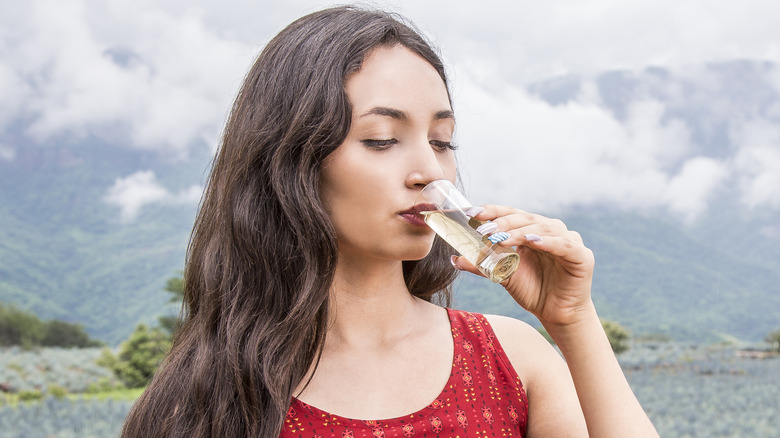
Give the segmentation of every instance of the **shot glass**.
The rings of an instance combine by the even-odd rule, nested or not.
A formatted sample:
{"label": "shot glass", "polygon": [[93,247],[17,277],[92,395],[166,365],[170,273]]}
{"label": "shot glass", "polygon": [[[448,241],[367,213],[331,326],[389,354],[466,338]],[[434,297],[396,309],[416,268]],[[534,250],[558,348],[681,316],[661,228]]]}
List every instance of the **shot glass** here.
{"label": "shot glass", "polygon": [[467,259],[483,273],[487,278],[496,283],[500,283],[509,277],[517,268],[520,260],[519,256],[514,250],[491,243],[487,237],[477,232],[476,228],[485,223],[470,217],[465,213],[473,206],[458,190],[449,180],[436,180],[425,186],[418,197],[418,203],[430,204],[436,208],[421,212],[426,223],[430,227],[461,255]]}

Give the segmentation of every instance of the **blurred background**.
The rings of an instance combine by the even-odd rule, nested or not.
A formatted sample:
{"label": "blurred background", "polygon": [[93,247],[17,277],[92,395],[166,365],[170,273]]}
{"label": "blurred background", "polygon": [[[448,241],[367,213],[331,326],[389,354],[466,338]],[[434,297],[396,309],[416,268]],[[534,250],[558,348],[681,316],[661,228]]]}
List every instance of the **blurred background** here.
{"label": "blurred background", "polygon": [[[597,263],[593,296],[601,316],[626,327],[633,342],[666,353],[623,359],[628,370],[634,368],[637,391],[652,406],[651,415],[672,436],[697,436],[697,422],[714,428],[716,413],[684,417],[644,387],[682,387],[677,380],[651,380],[648,363],[676,370],[671,378],[690,383],[702,375],[691,363],[713,375],[755,377],[766,396],[754,396],[753,412],[778,409],[776,387],[766,387],[764,377],[780,370],[778,359],[732,364],[737,354],[709,351],[716,344],[742,349],[772,349],[767,336],[780,327],[780,20],[780,3],[767,1],[498,1],[407,1],[368,3],[406,16],[438,46],[448,66],[457,121],[458,162],[468,197],[477,203],[496,202],[564,219],[595,252]],[[78,324],[92,339],[114,348],[141,324],[151,326],[178,313],[177,297],[166,292],[183,267],[187,241],[211,159],[233,99],[247,69],[267,41],[293,19],[333,4],[319,1],[205,1],[36,0],[0,3],[0,304],[43,319]],[[472,276],[458,280],[454,305],[471,310],[510,315],[535,323],[495,286]],[[780,425],[769,414],[738,430],[730,418],[710,436],[778,436]],[[702,384],[677,399],[717,410],[717,403],[699,398],[703,386],[719,393],[750,385],[744,380]],[[737,401],[733,410],[745,410],[745,403]]]}

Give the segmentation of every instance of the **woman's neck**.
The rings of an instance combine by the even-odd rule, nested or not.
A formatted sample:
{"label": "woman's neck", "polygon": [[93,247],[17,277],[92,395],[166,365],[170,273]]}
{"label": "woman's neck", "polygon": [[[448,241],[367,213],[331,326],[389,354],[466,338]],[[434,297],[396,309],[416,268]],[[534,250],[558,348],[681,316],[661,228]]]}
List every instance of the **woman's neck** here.
{"label": "woman's neck", "polygon": [[352,258],[340,257],[331,289],[331,323],[328,333],[327,344],[360,348],[377,348],[384,344],[397,342],[415,330],[415,322],[420,320],[419,316],[425,303],[410,294],[404,280],[401,261],[380,261],[357,257]]}

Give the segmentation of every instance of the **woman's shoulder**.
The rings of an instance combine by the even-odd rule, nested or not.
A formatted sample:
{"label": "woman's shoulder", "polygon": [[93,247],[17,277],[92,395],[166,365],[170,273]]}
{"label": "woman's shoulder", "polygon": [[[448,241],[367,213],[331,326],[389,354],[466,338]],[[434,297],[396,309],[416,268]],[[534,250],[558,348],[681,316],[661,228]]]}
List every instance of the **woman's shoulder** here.
{"label": "woman's shoulder", "polygon": [[484,317],[490,325],[499,343],[503,349],[512,366],[518,374],[522,381],[527,383],[534,380],[534,374],[555,362],[561,362],[561,357],[548,341],[544,338],[538,330],[525,322],[508,316],[485,314]]}

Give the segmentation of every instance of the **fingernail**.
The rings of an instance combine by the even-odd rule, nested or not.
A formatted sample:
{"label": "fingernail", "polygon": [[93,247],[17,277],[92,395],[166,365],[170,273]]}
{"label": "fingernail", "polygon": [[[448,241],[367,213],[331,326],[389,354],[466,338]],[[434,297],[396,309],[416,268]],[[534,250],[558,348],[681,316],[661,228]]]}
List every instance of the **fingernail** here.
{"label": "fingernail", "polygon": [[450,258],[450,262],[455,269],[460,270],[462,269],[456,264],[457,256],[453,255]]}
{"label": "fingernail", "polygon": [[476,206],[478,207],[472,207],[465,211],[465,214],[470,217],[473,217],[484,211],[483,207]]}
{"label": "fingernail", "polygon": [[538,242],[542,241],[542,237],[536,234],[525,234],[525,239],[530,242]]}
{"label": "fingernail", "polygon": [[491,222],[487,222],[479,226],[476,230],[478,232],[484,236],[493,233],[498,230],[498,225],[495,223]]}
{"label": "fingernail", "polygon": [[510,233],[506,232],[497,232],[499,233],[492,234],[488,239],[491,243],[495,244],[503,241],[509,238],[510,237]]}

